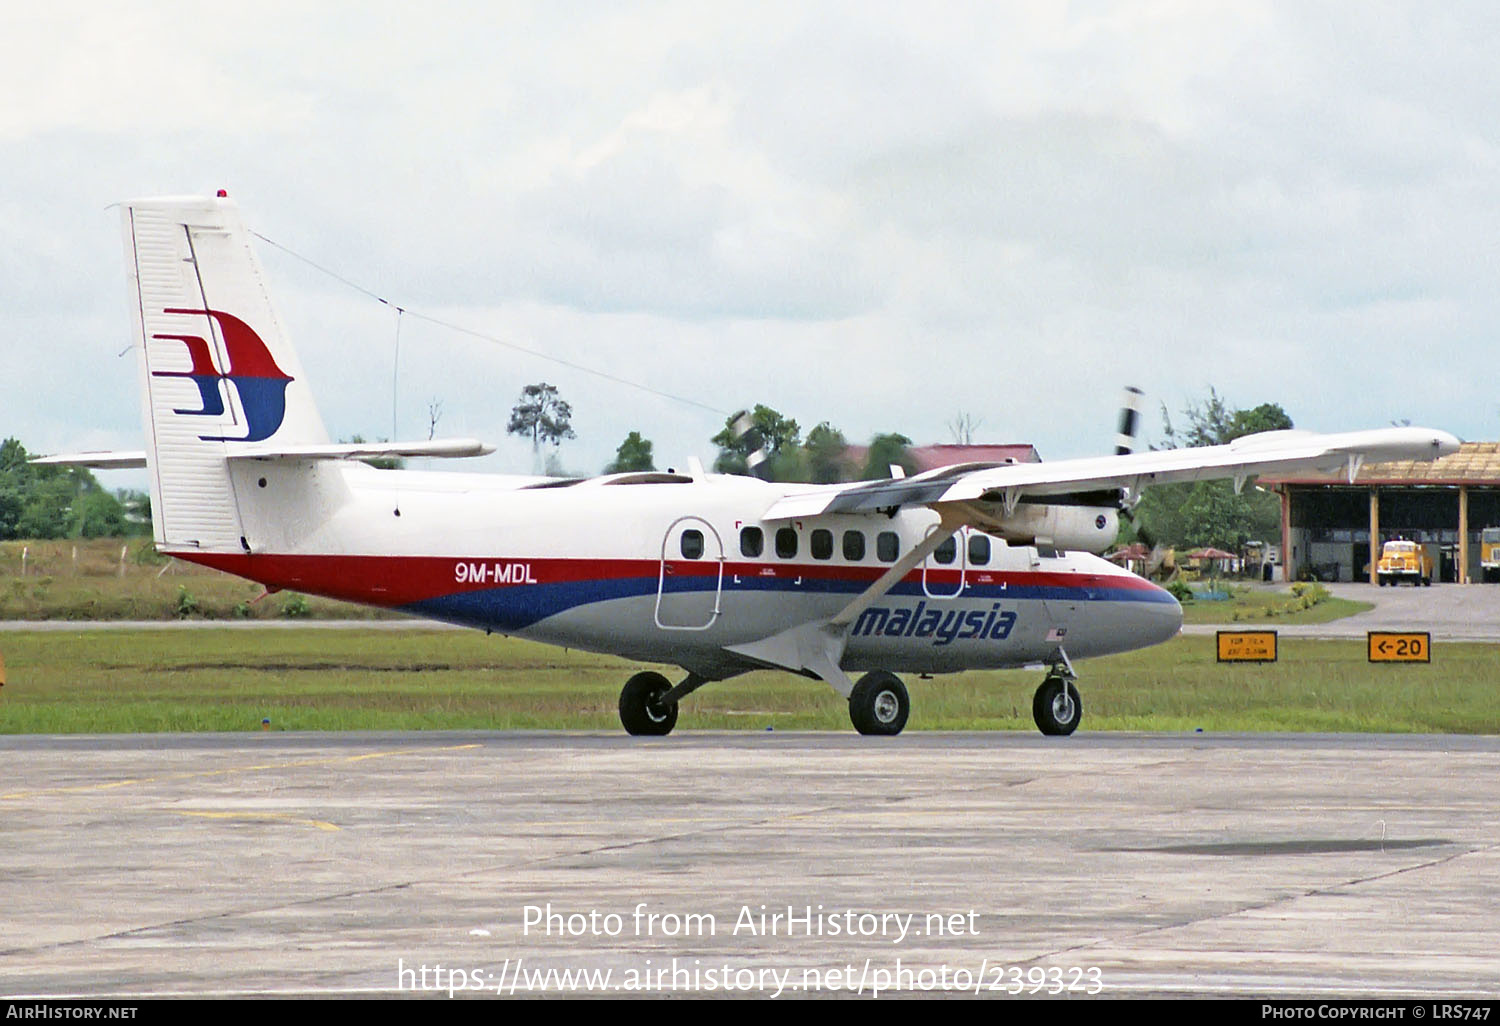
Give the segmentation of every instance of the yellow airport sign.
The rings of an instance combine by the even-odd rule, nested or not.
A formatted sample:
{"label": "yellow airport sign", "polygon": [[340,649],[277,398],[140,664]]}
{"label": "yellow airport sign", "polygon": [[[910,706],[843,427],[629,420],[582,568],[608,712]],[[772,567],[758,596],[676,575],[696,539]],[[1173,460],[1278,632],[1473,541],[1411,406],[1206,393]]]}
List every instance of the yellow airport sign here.
{"label": "yellow airport sign", "polygon": [[1430,632],[1404,632],[1368,631],[1367,636],[1368,662],[1408,662],[1431,663]]}
{"label": "yellow airport sign", "polygon": [[1277,632],[1273,630],[1254,630],[1250,631],[1216,631],[1217,649],[1217,661],[1222,662],[1242,661],[1261,662],[1275,662],[1277,658]]}

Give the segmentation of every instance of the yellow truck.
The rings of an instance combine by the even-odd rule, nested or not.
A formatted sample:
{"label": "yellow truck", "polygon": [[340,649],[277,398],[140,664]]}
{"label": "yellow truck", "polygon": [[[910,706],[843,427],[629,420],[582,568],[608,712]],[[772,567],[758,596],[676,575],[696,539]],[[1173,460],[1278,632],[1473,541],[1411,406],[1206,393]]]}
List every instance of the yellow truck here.
{"label": "yellow truck", "polygon": [[1416,586],[1430,586],[1433,575],[1433,559],[1426,549],[1414,541],[1393,540],[1385,542],[1377,567],[1377,581],[1380,586],[1396,586],[1403,582],[1409,582]]}
{"label": "yellow truck", "polygon": [[1482,575],[1485,582],[1491,582],[1500,581],[1500,527],[1490,527],[1482,529],[1480,538]]}

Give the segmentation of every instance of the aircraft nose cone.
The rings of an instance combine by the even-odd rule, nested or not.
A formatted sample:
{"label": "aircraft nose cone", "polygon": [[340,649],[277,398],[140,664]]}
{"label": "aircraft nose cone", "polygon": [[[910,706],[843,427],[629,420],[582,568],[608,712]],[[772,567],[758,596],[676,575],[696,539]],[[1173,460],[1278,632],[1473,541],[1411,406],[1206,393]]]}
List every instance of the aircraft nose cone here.
{"label": "aircraft nose cone", "polygon": [[1178,634],[1183,622],[1183,614],[1181,606],[1174,596],[1164,589],[1153,585],[1153,601],[1140,603],[1140,608],[1135,611],[1135,629],[1142,644],[1157,644],[1169,640]]}

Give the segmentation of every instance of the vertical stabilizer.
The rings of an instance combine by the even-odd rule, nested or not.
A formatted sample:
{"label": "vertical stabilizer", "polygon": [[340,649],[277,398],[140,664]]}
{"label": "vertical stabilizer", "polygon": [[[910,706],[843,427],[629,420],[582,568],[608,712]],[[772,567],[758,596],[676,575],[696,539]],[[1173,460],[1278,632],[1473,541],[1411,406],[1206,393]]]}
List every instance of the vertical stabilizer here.
{"label": "vertical stabilizer", "polygon": [[144,355],[143,391],[155,539],[160,546],[208,551],[238,551],[247,546],[234,481],[225,458],[231,447],[274,440],[278,444],[324,444],[328,437],[296,357],[271,306],[263,274],[235,204],[224,198],[185,197],[133,201],[124,205],[126,259],[134,301],[135,340]]}

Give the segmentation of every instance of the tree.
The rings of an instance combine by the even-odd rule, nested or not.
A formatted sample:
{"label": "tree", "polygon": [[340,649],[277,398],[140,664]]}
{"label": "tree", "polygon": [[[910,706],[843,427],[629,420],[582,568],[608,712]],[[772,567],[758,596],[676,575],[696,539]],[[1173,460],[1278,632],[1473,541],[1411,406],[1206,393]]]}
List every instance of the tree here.
{"label": "tree", "polygon": [[133,490],[118,490],[116,496],[124,510],[126,525],[125,533],[130,535],[141,534],[149,535],[152,531],[152,507],[149,493]]}
{"label": "tree", "polygon": [[72,536],[85,538],[118,537],[127,533],[127,521],[125,508],[116,497],[101,488],[82,495],[74,505],[71,518]]}
{"label": "tree", "polygon": [[861,479],[872,480],[890,478],[890,465],[900,465],[907,474],[915,473],[916,465],[909,451],[911,439],[899,433],[877,434],[870,444]]}
{"label": "tree", "polygon": [[652,442],[643,438],[638,431],[631,431],[618,448],[615,459],[603,469],[605,474],[651,471],[655,471]]}
{"label": "tree", "polygon": [[114,496],[103,490],[91,473],[84,468],[31,464],[31,455],[17,439],[9,438],[0,444],[0,538],[33,538],[92,537],[124,534],[126,530],[125,510]]}
{"label": "tree", "polygon": [[34,469],[27,461],[30,456],[16,438],[7,438],[0,445],[0,539],[10,539],[20,537],[18,526],[25,507],[26,496]]}
{"label": "tree", "polygon": [[532,443],[534,455],[539,453],[543,443],[559,446],[562,440],[576,437],[571,425],[571,406],[562,400],[556,387],[543,382],[526,386],[522,390],[519,401],[513,409],[508,427],[508,433],[529,437]]}
{"label": "tree", "polygon": [[1207,446],[1225,444],[1245,435],[1265,431],[1290,429],[1294,424],[1279,404],[1263,403],[1251,410],[1231,409],[1212,386],[1207,398],[1196,404],[1190,404],[1182,411],[1189,427],[1180,433],[1173,429],[1166,407],[1162,405],[1162,415],[1167,448]]}
{"label": "tree", "polygon": [[961,445],[972,445],[978,430],[982,425],[983,421],[975,418],[969,413],[961,411],[947,424],[953,443]]}
{"label": "tree", "polygon": [[825,484],[849,480],[851,472],[847,454],[848,445],[844,435],[825,421],[811,430],[803,447],[806,455],[807,479],[814,483]]}
{"label": "tree", "polygon": [[[1212,546],[1239,552],[1251,540],[1266,540],[1280,533],[1280,508],[1276,497],[1247,485],[1236,495],[1230,482],[1223,480],[1160,486],[1147,490],[1134,514],[1140,531],[1156,543],[1185,548]],[[1251,409],[1234,409],[1212,387],[1207,398],[1183,409],[1186,430],[1175,431],[1163,406],[1164,435],[1168,448],[1225,444],[1245,435],[1270,430],[1292,429],[1293,422],[1278,403],[1263,403]]]}

